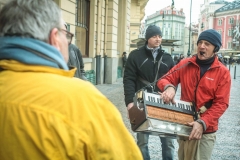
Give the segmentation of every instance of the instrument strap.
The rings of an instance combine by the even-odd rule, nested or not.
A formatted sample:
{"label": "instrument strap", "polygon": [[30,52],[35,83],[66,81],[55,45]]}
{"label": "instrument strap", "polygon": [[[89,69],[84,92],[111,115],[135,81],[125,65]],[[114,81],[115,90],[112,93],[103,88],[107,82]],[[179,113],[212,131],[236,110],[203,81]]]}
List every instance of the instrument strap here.
{"label": "instrument strap", "polygon": [[152,85],[151,84],[150,82],[138,76],[138,79],[143,83],[148,86]]}
{"label": "instrument strap", "polygon": [[165,52],[164,52],[160,59],[158,63],[158,69],[155,77],[154,82],[156,82],[158,74],[159,68],[160,70],[160,65],[162,61],[162,58]]}
{"label": "instrument strap", "polygon": [[[154,92],[155,86],[156,85],[152,86],[152,85],[153,84],[148,81],[144,79],[139,76],[138,75],[138,79],[143,83],[150,87],[152,87],[152,88]],[[154,82],[156,82],[158,74],[159,68],[160,70],[160,65],[162,61],[162,58],[165,52],[164,52],[159,61],[158,62],[158,69],[155,76]]]}

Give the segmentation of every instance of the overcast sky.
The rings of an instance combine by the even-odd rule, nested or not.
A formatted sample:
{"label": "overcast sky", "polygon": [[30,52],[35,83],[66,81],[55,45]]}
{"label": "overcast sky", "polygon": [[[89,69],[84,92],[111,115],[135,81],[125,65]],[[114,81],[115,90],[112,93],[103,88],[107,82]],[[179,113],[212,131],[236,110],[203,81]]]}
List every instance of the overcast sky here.
{"label": "overcast sky", "polygon": [[[172,0],[149,0],[145,8],[145,18],[150,15],[168,6],[171,6],[172,2]],[[188,24],[190,23],[190,8],[191,0],[174,0],[174,6],[177,10],[181,10],[179,9],[183,8],[183,12],[185,13],[185,23]],[[204,3],[204,0],[192,0],[192,12],[191,17],[192,23],[194,22],[198,23],[198,17],[200,13],[200,5]],[[215,0],[210,0],[210,2],[217,1]],[[230,2],[234,0],[225,0]]]}

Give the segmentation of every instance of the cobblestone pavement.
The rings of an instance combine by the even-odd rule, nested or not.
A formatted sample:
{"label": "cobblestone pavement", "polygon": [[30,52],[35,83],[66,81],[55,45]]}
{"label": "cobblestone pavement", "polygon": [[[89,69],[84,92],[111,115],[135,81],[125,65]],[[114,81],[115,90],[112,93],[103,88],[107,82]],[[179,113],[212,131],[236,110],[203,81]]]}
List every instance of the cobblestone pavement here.
{"label": "cobblestone pavement", "polygon": [[[213,151],[212,160],[240,160],[240,65],[236,65],[236,75],[234,80],[234,70],[235,66],[230,66],[230,71],[232,79],[231,93],[230,98],[230,104],[228,109],[220,119],[219,125],[219,129],[217,132],[217,138],[215,146]],[[129,121],[127,117],[127,112],[124,101],[123,89],[122,78],[118,79],[117,78],[117,82],[113,84],[108,84],[96,85],[97,88],[117,107],[121,114],[124,122],[130,133],[135,137],[135,133],[131,130]],[[161,160],[161,147],[159,138],[156,136],[150,136],[149,142],[149,146],[150,154],[152,160]],[[177,151],[178,145],[175,141],[176,150],[175,159],[177,160]],[[176,99],[180,96],[179,89],[176,95]]]}

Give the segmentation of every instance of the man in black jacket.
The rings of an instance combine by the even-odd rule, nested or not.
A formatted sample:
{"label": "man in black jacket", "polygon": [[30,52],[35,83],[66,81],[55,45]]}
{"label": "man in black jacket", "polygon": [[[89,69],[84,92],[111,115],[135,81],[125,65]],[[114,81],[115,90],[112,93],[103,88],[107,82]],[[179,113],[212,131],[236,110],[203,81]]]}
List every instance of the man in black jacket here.
{"label": "man in black jacket", "polygon": [[[146,45],[138,49],[134,50],[129,54],[127,62],[125,66],[124,77],[123,81],[124,85],[125,104],[126,104],[128,111],[133,105],[133,97],[135,96],[135,92],[144,87],[146,87],[145,81],[152,83],[169,71],[174,65],[173,59],[170,54],[166,53],[161,49],[162,35],[160,28],[154,25],[151,25],[147,28],[145,37],[147,41],[146,40]],[[162,156],[163,160],[174,160],[174,151],[175,151],[173,139],[160,137],[162,145]],[[148,148],[148,144],[149,134],[137,133],[137,143],[140,149],[145,160],[149,160],[150,158]],[[149,92],[155,91],[156,92],[160,91],[154,83],[153,89],[152,87],[146,88]],[[159,68],[158,65],[159,60],[161,62]]]}
{"label": "man in black jacket", "polygon": [[71,67],[72,66],[77,68],[77,72],[76,70],[74,77],[81,78],[79,79],[87,80],[87,78],[85,76],[84,64],[83,62],[82,55],[79,48],[75,45],[73,44],[69,44],[69,58],[68,65]]}
{"label": "man in black jacket", "polygon": [[[67,42],[69,43],[68,49],[69,55],[68,63],[67,63],[69,67],[76,67],[77,69],[75,73],[74,77],[76,77],[83,80],[89,80],[85,77],[85,73],[83,60],[81,52],[79,48],[75,45],[70,42],[72,41]],[[67,23],[64,23],[66,30],[68,29]],[[69,33],[71,34],[70,31]],[[67,30],[66,32],[68,32]],[[73,34],[72,35],[73,37]]]}

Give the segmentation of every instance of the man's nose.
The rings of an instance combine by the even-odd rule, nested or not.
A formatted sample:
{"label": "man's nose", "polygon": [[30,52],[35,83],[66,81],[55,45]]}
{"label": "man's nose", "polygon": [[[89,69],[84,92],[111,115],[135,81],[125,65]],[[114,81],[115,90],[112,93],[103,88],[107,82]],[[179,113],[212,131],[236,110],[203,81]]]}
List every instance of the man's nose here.
{"label": "man's nose", "polygon": [[205,46],[204,42],[203,44],[202,42],[200,45],[200,48],[204,48]]}

